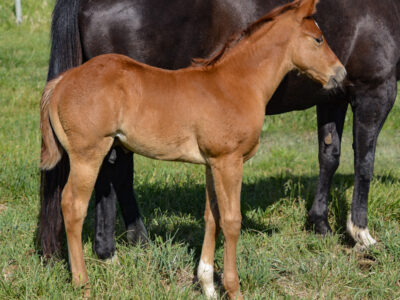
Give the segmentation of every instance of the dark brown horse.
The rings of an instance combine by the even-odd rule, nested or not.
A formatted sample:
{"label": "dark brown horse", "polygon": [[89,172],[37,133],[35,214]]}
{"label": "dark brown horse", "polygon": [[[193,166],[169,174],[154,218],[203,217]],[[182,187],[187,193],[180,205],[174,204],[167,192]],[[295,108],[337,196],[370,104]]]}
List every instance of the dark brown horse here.
{"label": "dark brown horse", "polygon": [[[367,230],[367,209],[369,188],[373,171],[376,142],[381,128],[395,100],[400,72],[398,65],[400,54],[400,32],[397,27],[400,21],[400,2],[388,0],[323,0],[318,6],[317,20],[332,48],[345,65],[348,72],[348,82],[343,93],[327,94],[319,92],[320,88],[307,79],[290,75],[286,77],[268,104],[266,114],[274,114],[307,108],[317,103],[320,174],[314,203],[309,213],[309,219],[318,233],[324,234],[330,231],[328,220],[328,200],[332,177],[339,164],[342,131],[346,112],[349,102],[354,114],[354,139],[355,181],[349,228],[353,238],[362,245],[366,246],[374,243]],[[96,0],[57,0],[52,22],[52,47],[48,79],[71,67],[78,65],[96,55],[113,52],[124,54],[145,63],[164,68],[174,69],[189,66],[193,57],[205,57],[220,49],[230,35],[246,27],[273,7],[287,2],[287,0],[171,0],[167,1],[149,0]],[[128,238],[133,241],[145,236],[145,231],[133,193],[132,155],[124,152],[120,147],[116,147],[110,153],[101,170],[96,186],[96,224],[94,248],[100,258],[112,257],[115,247],[114,237],[115,203],[118,199],[128,231]],[[61,244],[62,222],[60,203],[60,193],[68,172],[68,160],[62,160],[53,171],[42,173],[42,205],[40,229],[43,254],[50,255],[59,250]]]}
{"label": "dark brown horse", "polygon": [[46,170],[54,168],[65,151],[69,158],[70,170],[67,182],[62,192],[62,211],[65,223],[73,282],[77,285],[86,284],[88,280],[83,255],[81,237],[83,223],[94,186],[104,158],[116,142],[133,152],[155,159],[187,162],[206,165],[207,190],[205,215],[206,227],[198,275],[207,297],[216,297],[213,282],[213,269],[216,238],[221,228],[225,238],[224,265],[224,286],[230,298],[241,299],[236,261],[236,249],[241,227],[240,197],[243,163],[256,154],[264,119],[264,112],[267,104],[285,75],[292,70],[303,72],[328,89],[338,87],[347,75],[343,66],[324,40],[320,29],[312,18],[318,0],[296,0],[270,12],[233,39],[212,59],[199,61],[198,65],[175,71],[164,70],[143,64],[118,54],[101,55],[80,66],[67,71],[47,84],[41,102],[41,126],[42,136],[41,169]]}

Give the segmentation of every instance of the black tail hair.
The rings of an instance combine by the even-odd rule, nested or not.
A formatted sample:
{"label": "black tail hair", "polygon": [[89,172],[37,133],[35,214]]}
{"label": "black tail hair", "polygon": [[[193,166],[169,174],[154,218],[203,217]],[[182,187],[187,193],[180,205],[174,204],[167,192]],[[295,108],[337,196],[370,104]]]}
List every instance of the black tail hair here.
{"label": "black tail hair", "polygon": [[82,50],[79,31],[78,19],[78,15],[80,4],[80,0],[57,0],[53,13],[51,29],[51,50],[48,74],[47,81],[51,80],[63,72],[82,63]]}
{"label": "black tail hair", "polygon": [[[39,226],[37,234],[38,241],[41,245],[42,254],[47,258],[60,253],[63,241],[63,220],[61,208],[61,192],[67,180],[69,172],[69,161],[64,151],[64,154],[59,163],[51,170],[41,172],[40,194],[41,202],[41,209],[39,217]],[[82,63],[82,50],[79,31],[78,19],[78,15],[80,4],[80,0],[57,0],[53,13],[51,29],[51,51],[47,81],[52,80],[63,72]]]}

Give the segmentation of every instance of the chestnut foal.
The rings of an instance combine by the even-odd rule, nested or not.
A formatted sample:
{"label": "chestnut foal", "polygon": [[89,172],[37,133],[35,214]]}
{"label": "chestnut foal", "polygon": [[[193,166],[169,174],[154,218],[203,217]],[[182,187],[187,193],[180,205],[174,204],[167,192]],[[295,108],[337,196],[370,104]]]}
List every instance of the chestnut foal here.
{"label": "chestnut foal", "polygon": [[114,143],[118,142],[131,151],[155,159],[187,162],[206,165],[206,187],[205,234],[200,263],[198,269],[198,277],[207,297],[216,297],[213,281],[213,264],[216,238],[221,227],[225,238],[224,267],[224,287],[231,298],[241,298],[236,262],[236,248],[241,226],[240,198],[243,163],[256,153],[267,103],[282,79],[291,70],[296,69],[307,74],[328,89],[336,87],[346,76],[345,69],[326,43],[320,30],[311,15],[315,13],[316,0],[297,0],[273,10],[226,44],[224,48],[211,59],[197,61],[197,65],[177,71],[168,71],[142,64],[124,56],[111,54],[99,56],[80,66],[66,72],[47,84],[41,102],[42,157],[41,169],[52,169],[61,158],[64,149],[70,160],[70,174],[62,195],[62,210],[65,223],[73,282],[77,285],[87,283],[88,279],[83,256],[81,237],[82,227],[89,201],[102,161]]}

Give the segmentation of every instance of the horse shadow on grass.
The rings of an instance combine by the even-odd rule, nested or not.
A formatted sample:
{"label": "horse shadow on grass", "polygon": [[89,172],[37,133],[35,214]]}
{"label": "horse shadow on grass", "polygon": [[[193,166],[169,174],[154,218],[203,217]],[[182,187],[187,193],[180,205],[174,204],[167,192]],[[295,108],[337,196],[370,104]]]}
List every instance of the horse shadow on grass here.
{"label": "horse shadow on grass", "polygon": [[[194,184],[187,186],[160,186],[156,184],[144,184],[136,188],[135,192],[138,202],[152,241],[158,236],[164,241],[170,239],[175,243],[187,245],[189,251],[193,251],[195,261],[199,260],[204,232],[204,226],[203,215],[205,203],[205,184]],[[242,232],[249,234],[262,234],[270,236],[280,231],[279,225],[271,225],[253,216],[254,212],[280,209],[281,201],[304,204],[302,211],[307,211],[311,208],[318,179],[318,176],[300,176],[288,173],[276,176],[270,176],[251,182],[245,182],[242,187],[241,201],[242,221]],[[332,184],[330,196],[330,222],[333,230],[336,234],[340,234],[339,242],[348,247],[354,247],[354,242],[345,232],[347,217],[349,206],[346,195],[349,189],[353,190],[353,174],[336,174]],[[84,244],[93,241],[94,227],[94,200],[92,198],[84,225],[82,237]],[[124,224],[119,210],[116,225],[116,236],[119,243],[127,243]],[[380,183],[391,182],[400,182],[400,178],[395,178],[389,175],[375,177]],[[215,272],[214,279],[223,294],[221,275]],[[68,262],[67,246],[65,242],[60,257]],[[193,272],[193,284],[198,284],[196,270]],[[218,238],[216,249],[222,247],[222,239]],[[302,229],[312,230],[305,222]],[[304,198],[304,202],[296,201]]]}
{"label": "horse shadow on grass", "polygon": [[[157,235],[164,240],[172,238],[174,243],[184,243],[194,252],[196,257],[200,256],[204,233],[205,184],[178,185],[174,186],[169,185],[145,184],[135,188],[135,193],[150,236],[150,240],[154,240]],[[253,217],[256,212],[278,209],[280,205],[279,201],[293,201],[297,199],[304,199],[307,212],[311,208],[317,183],[318,176],[300,176],[289,173],[259,179],[253,182],[245,182],[242,187],[241,201],[242,221],[242,230],[250,233],[271,235],[279,231],[279,226],[267,224],[259,218]],[[346,221],[349,208],[346,199],[346,190],[353,187],[353,174],[337,174],[334,179],[331,190],[330,220],[334,232],[341,234],[345,232]],[[83,232],[83,243],[93,239],[94,225],[94,201],[91,201]],[[119,242],[126,242],[125,227],[119,209],[116,224],[116,236]],[[313,230],[305,221],[302,228]],[[342,242],[346,244],[352,243],[350,239],[343,238]],[[220,238],[216,247],[220,247],[221,239]]]}
{"label": "horse shadow on grass", "polygon": [[[203,217],[205,202],[205,184],[194,184],[187,186],[160,186],[156,184],[145,184],[135,189],[135,193],[150,236],[150,240],[154,240],[157,235],[164,240],[172,238],[173,242],[187,244],[188,248],[193,250],[196,258],[200,256],[204,233],[204,222]],[[246,216],[253,215],[252,212],[279,209],[281,200],[289,197],[289,201],[296,201],[296,199],[304,199],[306,212],[311,208],[317,183],[318,176],[300,176],[289,173],[259,179],[253,182],[245,182],[242,187],[241,201],[242,223],[242,232],[271,235],[279,231],[279,226],[266,224],[257,218]],[[347,217],[349,209],[349,204],[346,199],[347,190],[353,188],[354,178],[352,174],[336,174],[333,180],[330,196],[330,220],[333,231],[341,235],[340,242],[345,245],[354,246],[352,239],[345,234]],[[84,244],[93,240],[94,230],[94,199],[91,199],[86,220],[84,224],[82,236]],[[120,211],[118,210],[116,221],[116,230],[115,234],[119,242],[127,243],[124,223]],[[400,178],[395,178],[390,175],[374,177],[380,182],[399,182]],[[68,258],[66,242],[65,241],[61,255],[64,260]],[[305,230],[313,231],[306,221],[302,226]],[[221,247],[221,239],[218,240],[217,247]]]}

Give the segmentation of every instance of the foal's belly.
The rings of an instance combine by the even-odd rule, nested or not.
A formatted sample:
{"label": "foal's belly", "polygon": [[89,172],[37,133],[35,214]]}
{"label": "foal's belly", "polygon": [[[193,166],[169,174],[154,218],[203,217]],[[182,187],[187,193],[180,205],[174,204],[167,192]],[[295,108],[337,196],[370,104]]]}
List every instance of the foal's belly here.
{"label": "foal's belly", "polygon": [[168,137],[156,138],[151,136],[141,137],[133,135],[127,136],[121,133],[116,135],[116,136],[124,146],[131,151],[149,158],[167,161],[178,161],[199,164],[206,164],[206,161],[199,148],[197,142],[194,138],[186,137]]}

